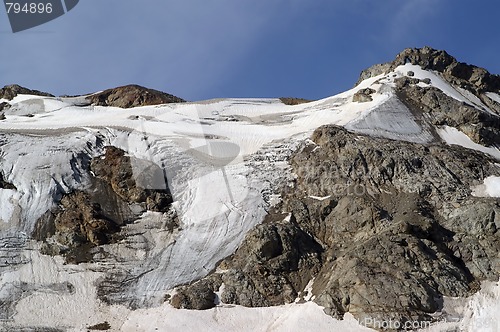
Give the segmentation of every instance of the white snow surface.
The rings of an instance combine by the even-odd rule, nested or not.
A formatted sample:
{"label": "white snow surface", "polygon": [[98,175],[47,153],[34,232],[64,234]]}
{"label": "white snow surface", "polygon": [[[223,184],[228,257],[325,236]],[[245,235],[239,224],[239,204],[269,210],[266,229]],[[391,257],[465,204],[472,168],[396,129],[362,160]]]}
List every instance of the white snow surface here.
{"label": "white snow surface", "polygon": [[472,195],[478,197],[489,197],[500,198],[500,177],[495,176],[492,176],[485,178],[483,184],[480,185],[472,189],[473,190]]}
{"label": "white snow surface", "polygon": [[500,311],[500,282],[484,282],[480,291],[466,300],[455,298],[444,298],[444,307],[450,312],[454,312],[454,319],[444,317],[439,323],[434,323],[430,327],[420,330],[423,332],[439,332],[456,331],[479,332],[496,332],[500,331],[500,319],[497,318]]}
{"label": "white snow surface", "polygon": [[455,128],[447,126],[443,126],[443,127],[436,130],[443,140],[449,144],[462,146],[466,148],[482,152],[491,156],[500,161],[500,149],[497,147],[486,147],[475,142],[470,139],[466,134]]}
{"label": "white snow surface", "polygon": [[19,209],[19,201],[20,197],[19,193],[14,190],[8,189],[0,189],[0,202],[2,202],[2,207],[0,210],[0,222],[7,223],[11,222],[14,215],[17,209]]}
{"label": "white snow surface", "polygon": [[[321,125],[334,124],[367,134],[425,143],[432,139],[427,128],[422,128],[406,109],[398,110],[389,82],[383,83],[388,77],[405,75],[411,69],[417,78],[430,78],[432,84],[454,98],[474,103],[435,74],[411,65],[397,67],[396,72],[367,79],[355,88],[332,97],[301,105],[285,106],[277,99],[222,99],[191,103],[139,107],[131,109],[109,107],[79,106],[82,98],[57,98],[21,95],[10,101],[12,107],[6,114],[7,119],[0,122],[0,171],[6,180],[15,186],[16,190],[0,189],[0,231],[4,234],[31,234],[38,219],[56,203],[64,193],[88,187],[89,179],[82,161],[102,154],[104,146],[113,145],[123,149],[131,156],[152,162],[165,169],[182,229],[172,234],[161,230],[162,214],[146,213],[133,224],[127,226],[127,230],[153,247],[151,251],[129,248],[126,243],[109,245],[104,249],[130,262],[136,282],[123,293],[145,307],[133,312],[120,305],[109,306],[97,300],[96,282],[104,276],[109,266],[89,263],[77,265],[63,264],[62,258],[39,255],[36,243],[29,243],[19,259],[27,263],[0,275],[0,300],[3,290],[22,282],[34,285],[34,290],[21,299],[12,313],[12,326],[37,326],[64,327],[72,331],[84,330],[87,326],[107,321],[118,331],[134,331],[171,330],[186,326],[188,330],[289,331],[330,330],[363,331],[362,327],[348,317],[342,323],[324,314],[321,309],[312,303],[287,305],[282,307],[253,309],[222,305],[204,312],[176,310],[162,302],[165,293],[175,287],[205,276],[221,260],[235,251],[249,230],[262,221],[270,204],[261,194],[275,178],[276,168],[283,170],[276,157],[288,153]],[[459,144],[500,158],[499,149],[475,144],[464,134],[446,126],[440,132],[441,137],[450,144]],[[367,86],[376,90],[371,102],[355,103],[351,100],[355,92]],[[269,165],[275,167],[270,170],[252,160],[252,156],[263,151]],[[133,165],[136,178],[146,171],[142,163]],[[74,291],[62,291],[59,285],[74,284]],[[496,182],[487,186],[486,193],[494,192]],[[117,263],[105,262],[113,269]],[[384,110],[391,110],[389,115],[382,114]],[[45,303],[59,303],[53,306]]]}
{"label": "white snow surface", "polygon": [[333,331],[360,332],[373,330],[362,326],[349,314],[341,321],[333,319],[325,314],[320,307],[311,302],[301,304],[291,304],[283,306],[266,308],[248,308],[237,306],[221,306],[205,311],[199,311],[177,310],[167,305],[158,308],[153,311],[145,311],[139,310],[130,314],[121,328],[121,331],[133,332],[152,331],[156,329],[160,331],[176,331],[180,325],[188,331],[214,331],[263,332],[269,331],[284,332]]}
{"label": "white snow surface", "polygon": [[[109,323],[111,332],[174,331],[181,329],[188,331],[303,331],[373,331],[362,326],[348,313],[341,322],[325,314],[322,308],[311,302],[266,308],[251,308],[222,304],[212,309],[203,311],[178,310],[165,303],[158,307],[132,311],[120,305],[108,306],[101,302],[95,300],[96,294],[93,285],[103,274],[90,271],[85,264],[77,266],[62,265],[62,259],[41,255],[34,251],[27,254],[33,263],[31,266],[26,265],[14,273],[6,273],[1,276],[1,282],[19,284],[23,282],[35,283],[40,287],[34,294],[21,300],[17,306],[13,320],[4,322],[2,327],[19,326],[55,326],[70,331],[86,331],[88,327],[105,321]],[[54,287],[54,285],[63,285],[68,282],[75,285],[75,289],[62,291],[63,287]],[[62,289],[58,293],[52,289]],[[49,303],[58,305],[46,305]]]}
{"label": "white snow surface", "polygon": [[500,104],[500,94],[489,92],[487,92],[486,95],[491,99]]}

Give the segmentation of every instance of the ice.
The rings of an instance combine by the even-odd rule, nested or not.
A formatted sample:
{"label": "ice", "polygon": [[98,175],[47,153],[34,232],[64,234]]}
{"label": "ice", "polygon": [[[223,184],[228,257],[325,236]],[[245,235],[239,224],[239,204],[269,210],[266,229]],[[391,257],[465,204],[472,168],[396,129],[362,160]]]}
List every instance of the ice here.
{"label": "ice", "polygon": [[428,143],[432,141],[433,137],[429,129],[418,123],[408,108],[395,96],[391,95],[387,100],[382,103],[375,109],[368,113],[363,117],[355,121],[348,123],[345,127],[354,132],[400,140],[421,143]]}
{"label": "ice", "polygon": [[487,92],[486,95],[491,99],[496,102],[500,104],[500,94],[489,92]]}
{"label": "ice", "polygon": [[14,190],[6,189],[0,189],[0,200],[1,204],[0,215],[0,222],[7,223],[11,222],[14,215],[17,211],[16,210],[20,209],[19,204],[20,194]]}
{"label": "ice", "polygon": [[498,147],[486,147],[481,145],[474,142],[464,133],[453,127],[444,126],[436,131],[446,143],[455,145],[459,145],[469,149],[475,150],[490,155],[500,161],[500,151]]}
{"label": "ice", "polygon": [[74,189],[85,187],[87,178],[85,168],[82,164],[84,155],[91,156],[98,147],[98,138],[90,133],[83,132],[67,133],[61,132],[54,135],[40,135],[0,134],[0,140],[8,141],[0,147],[0,154],[2,158],[0,169],[6,181],[13,184],[16,188],[16,193],[10,195],[22,209],[18,209],[11,215],[10,222],[21,230],[30,234],[34,228],[36,221],[48,210],[52,207],[55,201],[64,193]]}
{"label": "ice", "polygon": [[[104,248],[124,259],[119,264],[132,266],[129,276],[136,281],[117,295],[136,300],[141,309],[132,311],[120,305],[107,305],[97,300],[96,285],[106,272],[98,262],[78,265],[63,264],[62,259],[40,255],[34,243],[24,249],[22,258],[29,262],[1,274],[0,289],[23,282],[34,286],[17,305],[12,324],[63,327],[76,331],[84,330],[90,325],[108,321],[116,331],[139,331],[184,329],[191,330],[249,330],[298,331],[365,330],[349,315],[340,322],[324,314],[321,308],[312,303],[294,304],[271,308],[246,308],[222,305],[204,312],[177,310],[163,303],[164,295],[174,287],[191,282],[206,275],[224,258],[234,253],[248,232],[263,219],[270,205],[280,201],[275,172],[287,173],[286,157],[319,126],[333,124],[366,134],[425,143],[432,140],[429,129],[418,122],[407,108],[396,100],[389,81],[385,84],[386,74],[364,80],[356,87],[341,94],[301,105],[285,106],[277,99],[222,99],[193,103],[147,106],[128,109],[87,105],[83,98],[60,98],[20,95],[12,100],[13,109],[0,124],[0,143],[1,171],[5,180],[16,186],[15,190],[0,189],[0,199],[2,203],[0,229],[21,234],[31,234],[37,220],[57,202],[64,193],[88,186],[89,176],[82,162],[103,153],[104,146],[113,145],[125,150],[128,155],[151,162],[164,169],[180,221],[180,229],[172,233],[152,227],[162,221],[162,213],[146,213],[127,228],[143,236],[152,247],[151,251],[127,248],[125,244],[117,243]],[[457,91],[438,76],[417,66],[406,65],[397,68],[395,76],[399,77],[412,70],[417,78],[430,78],[432,84],[454,98],[478,104],[472,96]],[[500,159],[499,148],[477,145],[455,128],[443,127],[438,133],[450,144],[457,144],[484,152]],[[366,86],[375,89],[372,102],[352,103],[353,94]],[[483,193],[498,198],[498,178],[484,180]],[[55,285],[70,283],[75,287],[74,292],[53,292]],[[142,164],[133,162],[133,170],[140,176]],[[107,262],[106,270],[111,270],[114,264]],[[309,196],[319,201],[328,198]]]}

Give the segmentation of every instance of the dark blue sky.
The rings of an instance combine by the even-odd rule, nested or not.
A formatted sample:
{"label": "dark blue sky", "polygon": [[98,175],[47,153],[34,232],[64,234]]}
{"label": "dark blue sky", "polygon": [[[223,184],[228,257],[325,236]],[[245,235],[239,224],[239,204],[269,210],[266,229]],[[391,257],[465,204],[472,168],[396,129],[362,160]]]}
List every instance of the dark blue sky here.
{"label": "dark blue sky", "polygon": [[131,83],[139,84],[174,94],[191,101],[219,97],[270,97],[291,96],[318,99],[349,89],[356,81],[361,70],[373,64],[389,61],[404,48],[428,46],[446,50],[461,61],[484,67],[493,73],[500,73],[500,35],[498,25],[500,4],[498,0],[285,0],[144,0],[138,1],[116,0],[80,0],[79,4],[67,14],[40,27],[14,34],[10,30],[5,10],[0,13],[0,85],[15,83],[56,94],[80,94]]}

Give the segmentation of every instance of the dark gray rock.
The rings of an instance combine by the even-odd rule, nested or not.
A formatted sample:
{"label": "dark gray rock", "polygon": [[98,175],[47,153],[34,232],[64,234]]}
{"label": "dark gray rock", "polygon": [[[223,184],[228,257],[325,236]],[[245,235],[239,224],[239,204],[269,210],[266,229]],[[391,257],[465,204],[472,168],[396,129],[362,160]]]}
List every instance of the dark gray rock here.
{"label": "dark gray rock", "polygon": [[362,71],[358,80],[356,84],[354,85],[356,86],[362,81],[366,79],[380,75],[389,72],[391,68],[391,63],[386,63],[382,64],[377,64],[370,67]]}
{"label": "dark gray rock", "polygon": [[1,104],[0,102],[0,111],[2,111],[10,108],[11,106],[10,104],[6,102],[2,102]]}
{"label": "dark gray rock", "polygon": [[[498,229],[500,225],[498,199],[473,197],[470,189],[486,176],[500,174],[492,159],[480,153],[462,148],[438,144],[426,145],[351,134],[342,127],[326,126],[316,130],[312,137],[313,143],[307,143],[294,154],[290,162],[297,176],[294,186],[284,190],[282,210],[292,215],[284,220],[283,215],[268,216],[265,222],[251,231],[235,254],[221,262],[218,273],[202,279],[222,278],[224,287],[221,297],[222,302],[250,306],[267,306],[293,302],[301,295],[306,285],[314,279],[312,292],[317,303],[325,308],[326,313],[341,319],[347,311],[360,320],[367,318],[389,321],[433,321],[432,313],[441,310],[444,296],[465,297],[475,293],[481,280],[497,280],[500,274]],[[311,197],[327,197],[321,201]]]}
{"label": "dark gray rock", "polygon": [[362,72],[356,85],[365,79],[389,72],[401,65],[408,63],[418,65],[424,69],[433,70],[439,72],[444,79],[453,85],[467,88],[467,90],[471,90],[477,97],[485,92],[498,92],[500,89],[500,76],[488,73],[485,69],[459,62],[445,51],[436,50],[429,47],[411,48],[406,49],[397,55],[394,61],[384,64],[373,66]]}
{"label": "dark gray rock", "polygon": [[466,134],[476,143],[488,146],[494,145],[500,143],[500,116],[492,114],[487,111],[466,103],[461,102],[445,94],[440,90],[434,87],[428,87],[424,88],[414,84],[407,78],[396,79],[396,94],[401,101],[416,114],[426,113],[426,118],[431,120],[433,124],[438,126],[445,125],[457,128]]}
{"label": "dark gray rock", "polygon": [[178,291],[172,298],[170,302],[172,306],[178,309],[187,309],[204,310],[209,309],[215,307],[216,295],[214,292],[213,285],[206,281],[201,280],[188,287],[181,287]]}
{"label": "dark gray rock", "polygon": [[4,180],[4,178],[2,174],[0,172],[0,189],[8,189],[17,190],[17,188],[12,184]]}
{"label": "dark gray rock", "polygon": [[[292,159],[292,165],[301,172],[285,206],[296,218],[298,225],[324,245],[325,250],[323,267],[316,277],[313,290],[317,302],[326,308],[327,313],[339,317],[348,311],[360,319],[368,317],[387,320],[431,320],[430,313],[440,310],[441,296],[467,296],[477,290],[477,281],[498,278],[500,271],[496,254],[500,248],[497,236],[498,200],[475,198],[470,195],[470,189],[480,177],[500,173],[485,156],[462,148],[450,148],[437,145],[427,147],[421,145],[368,137],[361,139],[341,128],[324,127],[314,131],[313,140],[320,147],[312,154],[306,147]],[[328,200],[320,202],[295,195],[331,196]]]}
{"label": "dark gray rock", "polygon": [[[202,282],[210,281],[212,285],[224,284],[224,290],[221,295],[221,302],[254,307],[271,306],[293,302],[304,288],[312,277],[318,272],[321,265],[321,256],[322,248],[312,237],[299,228],[295,221],[276,217],[279,221],[260,225],[250,232],[240,247],[234,255],[224,260],[219,267],[227,272],[220,274],[213,274],[206,278]],[[189,298],[195,298],[200,291],[200,285],[197,283],[192,286],[184,287],[174,298],[178,307],[180,303],[190,303]]]}

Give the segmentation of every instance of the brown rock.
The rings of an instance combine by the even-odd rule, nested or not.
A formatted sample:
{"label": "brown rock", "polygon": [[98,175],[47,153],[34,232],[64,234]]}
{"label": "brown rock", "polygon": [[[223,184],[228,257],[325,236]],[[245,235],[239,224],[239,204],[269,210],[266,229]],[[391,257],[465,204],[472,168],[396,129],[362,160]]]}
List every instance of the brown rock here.
{"label": "brown rock", "polygon": [[181,103],[186,101],[170,94],[136,85],[128,85],[107,90],[90,95],[87,99],[94,105],[101,106],[111,106],[123,108],[131,108],[140,106],[155,105],[173,103]]}
{"label": "brown rock", "polygon": [[361,103],[365,102],[369,102],[373,100],[374,99],[370,96],[377,91],[373,90],[375,89],[368,88],[364,88],[366,89],[362,89],[356,92],[353,97],[353,102],[359,102]]}
{"label": "brown rock", "polygon": [[54,97],[54,96],[48,93],[43,92],[36,90],[31,90],[20,86],[16,84],[12,85],[9,85],[5,86],[1,89],[0,90],[0,98],[5,98],[3,99],[11,100],[19,94],[25,94],[41,96]]}

